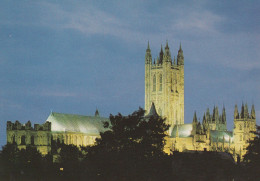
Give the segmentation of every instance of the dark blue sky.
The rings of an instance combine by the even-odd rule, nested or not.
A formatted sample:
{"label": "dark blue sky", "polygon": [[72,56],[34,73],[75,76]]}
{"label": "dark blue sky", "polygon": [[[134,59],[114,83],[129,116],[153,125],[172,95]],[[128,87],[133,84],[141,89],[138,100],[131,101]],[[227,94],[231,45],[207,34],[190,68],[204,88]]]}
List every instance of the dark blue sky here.
{"label": "dark blue sky", "polygon": [[2,0],[0,4],[0,129],[0,146],[6,143],[6,120],[19,120],[23,123],[30,119],[33,123],[44,123],[51,111],[89,115],[93,115],[97,106],[102,116],[107,116],[118,113],[129,114],[140,107],[144,107],[144,58],[148,40],[150,41],[153,58],[158,55],[161,44],[165,45],[166,40],[168,40],[172,56],[176,55],[181,41],[185,58],[185,123],[191,122],[195,109],[200,119],[208,106],[212,112],[213,105],[217,105],[221,108],[225,104],[228,122],[228,128],[232,130],[234,105],[241,105],[243,101],[248,103],[251,109],[251,103],[255,104],[257,120],[259,125],[260,111],[260,5],[259,1],[162,1],[99,1],[32,1],[28,0],[22,1]]}

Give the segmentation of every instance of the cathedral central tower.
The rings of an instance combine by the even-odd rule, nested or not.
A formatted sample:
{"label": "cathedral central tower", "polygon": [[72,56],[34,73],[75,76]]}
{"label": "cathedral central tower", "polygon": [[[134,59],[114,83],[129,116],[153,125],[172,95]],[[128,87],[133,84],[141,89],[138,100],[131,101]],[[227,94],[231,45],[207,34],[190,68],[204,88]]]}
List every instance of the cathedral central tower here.
{"label": "cathedral central tower", "polygon": [[173,61],[172,59],[169,47],[167,41],[165,48],[161,46],[161,50],[158,57],[153,62],[150,47],[148,41],[148,46],[146,50],[145,61],[145,110],[149,110],[153,102],[155,105],[155,107],[159,115],[166,118],[166,122],[170,125],[170,130],[176,124],[184,124],[184,60],[183,51],[181,45],[180,45],[177,56],[177,62],[174,56]]}

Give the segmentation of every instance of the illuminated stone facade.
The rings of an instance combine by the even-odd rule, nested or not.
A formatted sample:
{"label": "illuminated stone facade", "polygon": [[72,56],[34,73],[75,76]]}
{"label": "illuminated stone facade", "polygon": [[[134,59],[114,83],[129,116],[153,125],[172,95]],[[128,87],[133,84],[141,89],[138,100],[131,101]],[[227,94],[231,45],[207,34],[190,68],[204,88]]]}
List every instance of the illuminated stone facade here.
{"label": "illuminated stone facade", "polygon": [[[240,114],[236,105],[235,107],[234,116],[234,131],[227,131],[227,124],[225,108],[223,107],[221,115],[219,112],[218,107],[214,107],[212,114],[207,110],[203,117],[202,124],[197,120],[197,116],[195,111],[193,120],[191,124],[184,124],[184,60],[183,51],[180,45],[176,63],[175,56],[172,62],[171,54],[167,42],[164,51],[161,46],[161,51],[156,60],[152,61],[151,51],[148,42],[145,58],[145,110],[151,110],[147,116],[151,116],[157,114],[166,118],[167,122],[170,126],[165,148],[165,152],[169,153],[174,150],[184,151],[189,150],[197,150],[226,151],[234,155],[235,160],[239,155],[240,159],[246,152],[246,148],[248,145],[248,140],[253,139],[254,135],[250,131],[255,131],[256,121],[254,104],[249,115],[247,104],[242,106]],[[16,143],[20,149],[24,148],[28,145],[35,146],[41,153],[46,154],[51,151],[51,144],[52,140],[59,142],[81,146],[93,145],[96,138],[100,137],[100,132],[106,131],[103,127],[103,122],[110,119],[101,117],[96,109],[95,116],[88,116],[69,114],[56,113],[52,112],[43,125],[35,124],[33,129],[29,120],[24,126],[17,121],[14,123],[7,121],[7,143]]]}
{"label": "illuminated stone facade", "polygon": [[51,151],[51,124],[50,122],[46,122],[42,125],[38,124],[34,124],[34,127],[31,126],[31,122],[29,121],[25,124],[24,125],[17,121],[13,123],[9,121],[7,123],[7,143],[15,143],[17,144],[19,149],[25,149],[27,144],[28,145],[35,146],[42,154],[46,154]]}
{"label": "illuminated stone facade", "polygon": [[159,115],[163,117],[167,117],[167,123],[173,128],[177,124],[184,124],[184,59],[183,52],[181,46],[180,46],[177,57],[177,61],[175,60],[175,56],[172,61],[172,59],[169,47],[167,42],[164,51],[162,47],[158,57],[153,62],[150,48],[149,43],[146,51],[145,60],[145,110],[149,110],[153,101]]}
{"label": "illuminated stone facade", "polygon": [[109,120],[106,118],[100,117],[98,111],[96,111],[95,116],[85,116],[81,115],[69,114],[56,113],[52,112],[47,119],[45,123],[41,125],[37,124],[34,125],[34,128],[31,127],[31,122],[29,121],[24,125],[17,121],[13,123],[9,121],[7,123],[7,143],[16,143],[19,149],[25,149],[27,144],[35,147],[44,155],[51,151],[51,145],[52,141],[56,141],[62,143],[68,144],[72,144],[78,146],[85,146],[94,144],[96,138],[100,137],[100,132],[106,131],[103,127],[103,122]]}
{"label": "illuminated stone facade", "polygon": [[190,150],[195,150],[226,151],[233,154],[234,158],[241,157],[246,153],[246,148],[248,145],[248,140],[253,139],[254,135],[251,131],[255,131],[256,122],[254,106],[252,105],[251,114],[248,113],[247,105],[242,105],[241,112],[239,115],[236,105],[234,116],[234,131],[227,131],[227,124],[225,108],[222,109],[222,114],[219,114],[218,107],[214,106],[212,114],[207,110],[203,117],[202,123],[199,122],[195,112],[192,124],[184,124],[184,60],[183,51],[181,45],[179,49],[176,61],[174,56],[173,62],[167,41],[164,51],[162,47],[157,59],[153,61],[149,44],[146,50],[145,59],[145,110],[154,109],[152,112],[166,118],[167,123],[171,125],[169,130],[165,148],[165,152],[169,153],[173,150],[183,151]]}

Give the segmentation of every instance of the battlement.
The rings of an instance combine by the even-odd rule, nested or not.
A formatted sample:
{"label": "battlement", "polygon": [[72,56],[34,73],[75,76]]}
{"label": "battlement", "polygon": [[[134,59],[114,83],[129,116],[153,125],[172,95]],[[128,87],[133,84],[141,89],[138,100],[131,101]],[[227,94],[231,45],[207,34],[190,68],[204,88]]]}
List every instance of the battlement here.
{"label": "battlement", "polygon": [[51,122],[48,122],[48,121],[42,124],[34,124],[34,126],[33,128],[30,121],[26,122],[28,123],[23,124],[21,123],[17,120],[13,123],[11,121],[7,121],[7,129],[8,131],[13,130],[26,130],[43,131],[51,131]]}

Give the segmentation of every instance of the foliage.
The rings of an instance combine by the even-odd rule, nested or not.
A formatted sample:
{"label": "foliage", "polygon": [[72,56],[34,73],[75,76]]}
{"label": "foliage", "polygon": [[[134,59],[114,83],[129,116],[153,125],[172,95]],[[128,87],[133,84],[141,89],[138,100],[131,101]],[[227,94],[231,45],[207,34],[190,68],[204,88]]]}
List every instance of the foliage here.
{"label": "foliage", "polygon": [[247,172],[249,176],[255,178],[253,177],[258,176],[257,174],[259,173],[260,169],[260,126],[256,126],[256,128],[257,128],[255,132],[253,132],[255,135],[254,139],[249,141],[249,145],[247,148],[247,152],[244,157],[244,163],[246,166]]}
{"label": "foliage", "polygon": [[3,176],[7,177],[9,176],[11,177],[23,179],[25,178],[29,179],[33,178],[37,178],[41,177],[44,164],[43,162],[43,158],[39,151],[34,147],[30,146],[27,146],[26,149],[22,149],[20,150],[18,149],[16,144],[7,144],[2,148],[1,159],[1,163],[5,165],[4,169],[5,175]]}
{"label": "foliage", "polygon": [[[85,161],[85,165],[91,165],[91,167],[86,167],[85,173],[92,176],[92,179],[97,179],[102,180],[106,179],[115,180],[147,180],[148,178],[151,180],[157,180],[159,175],[161,179],[166,174],[171,172],[166,168],[170,169],[170,159],[167,160],[168,156],[164,154],[163,150],[165,143],[166,132],[170,126],[165,123],[165,120],[158,116],[153,116],[148,118],[144,116],[145,111],[139,107],[139,110],[127,116],[123,116],[119,113],[117,116],[110,115],[110,123],[106,122],[104,123],[104,127],[110,129],[102,134],[101,132],[101,137],[96,140],[96,145],[88,148],[88,153]],[[163,170],[164,174],[158,174],[162,172]]]}

